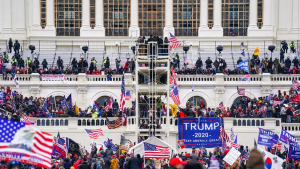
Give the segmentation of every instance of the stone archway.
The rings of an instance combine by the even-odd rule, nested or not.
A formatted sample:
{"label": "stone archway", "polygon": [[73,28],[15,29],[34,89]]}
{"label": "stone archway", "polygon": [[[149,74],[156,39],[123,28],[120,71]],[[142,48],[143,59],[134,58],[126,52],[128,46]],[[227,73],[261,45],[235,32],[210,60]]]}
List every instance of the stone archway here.
{"label": "stone archway", "polygon": [[97,100],[102,97],[110,97],[110,96],[114,98],[112,99],[117,99],[118,102],[120,99],[118,96],[111,92],[107,91],[101,91],[97,93],[91,97],[90,101],[90,105],[93,105],[94,101]]}
{"label": "stone archway", "polygon": [[186,95],[185,96],[181,101],[181,106],[184,107],[185,107],[186,102],[191,98],[194,97],[199,97],[203,98],[206,102],[207,107],[209,107],[213,106],[213,104],[209,96],[205,93],[201,91],[193,91],[195,92],[191,92]]}
{"label": "stone archway", "polygon": [[[226,107],[230,107],[234,102],[237,98],[241,97],[241,95],[239,95],[236,91],[234,94],[230,96],[226,105],[228,106]],[[255,95],[247,91],[245,91],[245,95],[243,96],[251,98],[257,97]]]}

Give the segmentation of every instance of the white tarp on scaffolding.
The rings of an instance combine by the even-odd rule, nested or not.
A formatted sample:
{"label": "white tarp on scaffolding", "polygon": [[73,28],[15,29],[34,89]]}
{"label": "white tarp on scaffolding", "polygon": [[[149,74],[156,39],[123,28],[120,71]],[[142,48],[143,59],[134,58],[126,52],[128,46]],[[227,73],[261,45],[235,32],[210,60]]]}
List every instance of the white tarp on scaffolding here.
{"label": "white tarp on scaffolding", "polygon": [[156,145],[161,146],[166,146],[164,147],[168,146],[170,151],[170,157],[172,157],[172,155],[177,154],[178,154],[177,150],[173,147],[167,143],[162,140],[155,137],[151,137],[146,140],[140,143],[129,149],[129,153],[131,154],[134,153],[134,155],[140,154],[143,158],[144,154],[144,144],[142,143],[146,142],[147,143]]}

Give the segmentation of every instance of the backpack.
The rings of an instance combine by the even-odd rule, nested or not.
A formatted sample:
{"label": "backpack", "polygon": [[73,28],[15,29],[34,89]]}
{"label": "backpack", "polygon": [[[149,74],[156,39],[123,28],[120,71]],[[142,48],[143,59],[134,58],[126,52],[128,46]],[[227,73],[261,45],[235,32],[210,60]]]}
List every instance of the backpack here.
{"label": "backpack", "polygon": [[101,169],[101,167],[99,163],[95,162],[94,164],[96,165],[96,169]]}

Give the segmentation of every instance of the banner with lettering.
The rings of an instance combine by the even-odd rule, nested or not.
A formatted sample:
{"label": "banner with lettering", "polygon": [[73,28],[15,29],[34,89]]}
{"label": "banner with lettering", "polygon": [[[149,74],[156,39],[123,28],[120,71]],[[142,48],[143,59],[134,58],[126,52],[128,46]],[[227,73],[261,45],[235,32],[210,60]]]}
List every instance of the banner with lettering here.
{"label": "banner with lettering", "polygon": [[300,145],[296,142],[294,143],[289,143],[289,149],[288,158],[295,159],[300,159]]}
{"label": "banner with lettering", "polygon": [[280,141],[281,141],[285,143],[286,144],[288,144],[288,142],[294,142],[292,143],[297,142],[297,139],[292,135],[283,129],[281,130]]}
{"label": "banner with lettering", "polygon": [[66,77],[64,76],[66,75],[42,75],[42,81],[63,81],[65,83],[68,81]]}
{"label": "banner with lettering", "polygon": [[185,140],[185,144],[186,148],[199,147],[211,148],[219,146],[221,147],[222,146],[222,142],[220,138],[219,139],[220,131],[220,118],[180,118],[178,124],[178,132],[179,140]]}
{"label": "banner with lettering", "polygon": [[64,159],[66,156],[66,152],[65,148],[64,148],[60,145],[56,143],[53,143],[53,145],[52,154],[50,155],[54,156],[59,157]]}
{"label": "banner with lettering", "polygon": [[259,131],[257,144],[263,145],[265,146],[272,147],[274,142],[275,143],[276,143],[278,138],[277,133],[276,135],[273,131],[262,129],[264,128],[259,128]]}

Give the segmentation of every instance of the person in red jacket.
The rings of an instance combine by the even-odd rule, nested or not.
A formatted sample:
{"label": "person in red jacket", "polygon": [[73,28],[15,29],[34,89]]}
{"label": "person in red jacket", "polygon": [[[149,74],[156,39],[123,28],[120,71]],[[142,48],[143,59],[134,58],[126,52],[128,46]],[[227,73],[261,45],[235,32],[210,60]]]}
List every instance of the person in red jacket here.
{"label": "person in red jacket", "polygon": [[229,116],[226,111],[222,114],[222,118],[225,117],[229,117]]}

